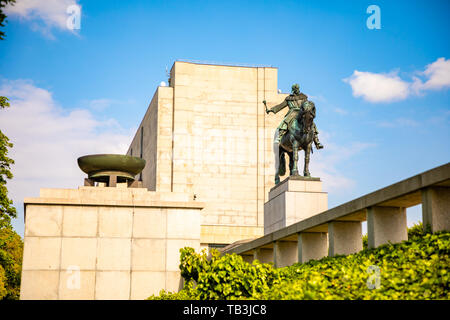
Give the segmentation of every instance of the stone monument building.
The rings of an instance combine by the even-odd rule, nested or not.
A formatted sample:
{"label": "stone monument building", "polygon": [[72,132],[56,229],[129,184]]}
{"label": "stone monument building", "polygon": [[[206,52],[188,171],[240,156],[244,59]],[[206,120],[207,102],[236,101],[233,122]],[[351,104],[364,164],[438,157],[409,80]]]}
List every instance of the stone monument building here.
{"label": "stone monument building", "polygon": [[269,190],[274,186],[274,157],[272,144],[275,130],[283,115],[267,116],[262,101],[266,100],[270,104],[280,103],[287,95],[278,93],[277,78],[278,68],[268,67],[253,67],[214,65],[176,61],[170,72],[170,86],[162,86],[158,87],[130,146],[127,154],[144,158],[148,162],[146,167],[139,178],[149,190],[164,192],[178,192],[189,193],[199,201],[205,202],[205,206],[201,214],[201,247],[221,246],[238,240],[257,237],[264,234],[264,204],[268,199]]}
{"label": "stone monument building", "polygon": [[188,246],[198,251],[203,248],[223,247],[238,241],[257,238],[323,211],[327,209],[327,194],[323,192],[320,179],[292,179],[282,182],[274,188],[274,164],[273,141],[276,128],[284,113],[268,116],[265,111],[264,100],[270,105],[278,104],[288,96],[277,91],[277,68],[215,65],[176,61],[172,67],[168,86],[158,86],[127,152],[128,156],[139,157],[146,167],[133,179],[134,172],[127,182],[119,181],[116,173],[110,173],[108,182],[95,181],[89,174],[84,186],[74,189],[41,189],[39,198],[24,198],[25,223],[24,252],[21,291],[21,299],[143,299],[164,289],[174,292],[180,288],[179,249]]}
{"label": "stone monument building", "polygon": [[[277,91],[277,68],[215,65],[176,61],[171,69],[169,86],[158,86],[126,155],[88,155],[78,159],[79,166],[88,176],[83,186],[76,189],[41,189],[39,198],[24,198],[25,227],[21,291],[21,299],[144,299],[162,290],[177,291],[182,283],[179,268],[180,248],[191,247],[198,251],[202,248],[223,247],[222,253],[239,253],[247,261],[271,262],[280,267],[338,254],[352,254],[362,249],[362,235],[361,222],[367,220],[369,248],[390,242],[396,243],[407,239],[406,207],[422,203],[424,224],[430,224],[433,231],[448,229],[449,164],[442,166],[387,187],[329,210],[327,193],[323,192],[321,178],[292,175],[274,186],[275,158],[273,143],[276,128],[284,113],[267,116],[263,100],[272,106],[278,104],[288,96]],[[139,171],[132,166],[134,162],[140,164]]]}

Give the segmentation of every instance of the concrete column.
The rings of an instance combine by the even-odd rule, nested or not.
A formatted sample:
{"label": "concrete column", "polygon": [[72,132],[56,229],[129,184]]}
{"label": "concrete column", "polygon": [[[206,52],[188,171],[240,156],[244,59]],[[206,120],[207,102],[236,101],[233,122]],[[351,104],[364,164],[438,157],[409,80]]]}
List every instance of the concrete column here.
{"label": "concrete column", "polygon": [[307,232],[303,233],[298,233],[298,262],[304,263],[310,260],[318,260],[328,255],[328,244],[327,233],[315,232]]}
{"label": "concrete column", "polygon": [[297,241],[276,241],[274,245],[274,265],[278,268],[292,265],[298,261],[297,255],[298,251],[297,248]]}
{"label": "concrete column", "polygon": [[256,248],[254,251],[254,260],[259,260],[259,262],[264,263],[272,263],[274,262],[274,258],[273,249],[269,248]]}
{"label": "concrete column", "polygon": [[375,248],[383,244],[387,244],[389,242],[394,243],[398,243],[408,239],[407,230],[407,223],[406,208],[398,207],[388,207],[374,206],[368,208],[367,213],[368,248]]}
{"label": "concrete column", "polygon": [[433,232],[445,230],[450,231],[450,188],[444,187],[430,187],[422,190],[422,210],[423,224],[425,229],[428,224],[431,228],[432,233]]}
{"label": "concrete column", "polygon": [[346,255],[358,252],[358,251],[362,250],[362,229],[361,222],[357,221],[333,221],[328,224],[329,252],[329,256],[342,255]]}
{"label": "concrete column", "polygon": [[251,264],[253,262],[254,256],[255,255],[251,255],[245,254],[247,255],[241,255],[244,261]]}
{"label": "concrete column", "polygon": [[110,175],[109,178],[109,182],[108,186],[111,187],[116,187],[117,185],[117,175]]}

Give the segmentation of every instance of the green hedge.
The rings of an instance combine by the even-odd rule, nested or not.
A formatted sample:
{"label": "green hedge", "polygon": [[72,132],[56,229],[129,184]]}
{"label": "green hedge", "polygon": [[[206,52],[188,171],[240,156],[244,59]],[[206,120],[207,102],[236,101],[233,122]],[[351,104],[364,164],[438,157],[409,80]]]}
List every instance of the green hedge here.
{"label": "green hedge", "polygon": [[220,255],[216,250],[212,250],[212,256],[208,260],[205,251],[197,255],[192,248],[181,248],[180,270],[185,282],[184,288],[178,293],[173,293],[162,290],[158,296],[152,296],[148,299],[450,299],[449,285],[450,275],[450,232],[422,233],[421,225],[409,229],[409,240],[398,244],[389,244],[373,249],[365,249],[355,254],[345,256],[327,257],[320,260],[277,269],[270,264],[262,264],[254,260],[252,264],[247,263],[239,256],[235,254]]}

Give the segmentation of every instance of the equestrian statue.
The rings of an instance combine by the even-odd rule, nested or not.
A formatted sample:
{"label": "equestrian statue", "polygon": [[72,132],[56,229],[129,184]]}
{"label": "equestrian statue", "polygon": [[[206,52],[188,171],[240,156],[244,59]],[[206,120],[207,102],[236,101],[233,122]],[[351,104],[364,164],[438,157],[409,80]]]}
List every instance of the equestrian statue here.
{"label": "equestrian statue", "polygon": [[275,178],[275,184],[280,183],[280,177],[286,173],[285,154],[289,155],[289,167],[291,176],[298,176],[298,153],[302,148],[305,153],[304,171],[303,173],[305,177],[310,177],[309,167],[310,153],[313,151],[312,146],[313,141],[317,149],[322,149],[323,147],[318,138],[318,131],[314,121],[316,110],[314,103],[308,100],[307,96],[300,92],[299,84],[294,84],[290,95],[286,97],[283,102],[269,109],[268,109],[265,99],[263,102],[265,106],[267,114],[271,112],[275,114],[288,106],[289,110],[275,132],[274,143],[274,151],[276,155]]}

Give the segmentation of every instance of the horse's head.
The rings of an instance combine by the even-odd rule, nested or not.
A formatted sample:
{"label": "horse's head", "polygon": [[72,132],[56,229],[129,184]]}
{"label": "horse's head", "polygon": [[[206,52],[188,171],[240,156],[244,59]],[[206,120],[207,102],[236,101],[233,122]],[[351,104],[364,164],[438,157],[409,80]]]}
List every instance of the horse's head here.
{"label": "horse's head", "polygon": [[302,109],[301,113],[298,115],[301,117],[301,121],[303,129],[303,131],[305,134],[309,133],[312,127],[313,121],[315,117],[315,106],[313,102],[307,100],[307,101],[303,102],[302,105],[301,109]]}

